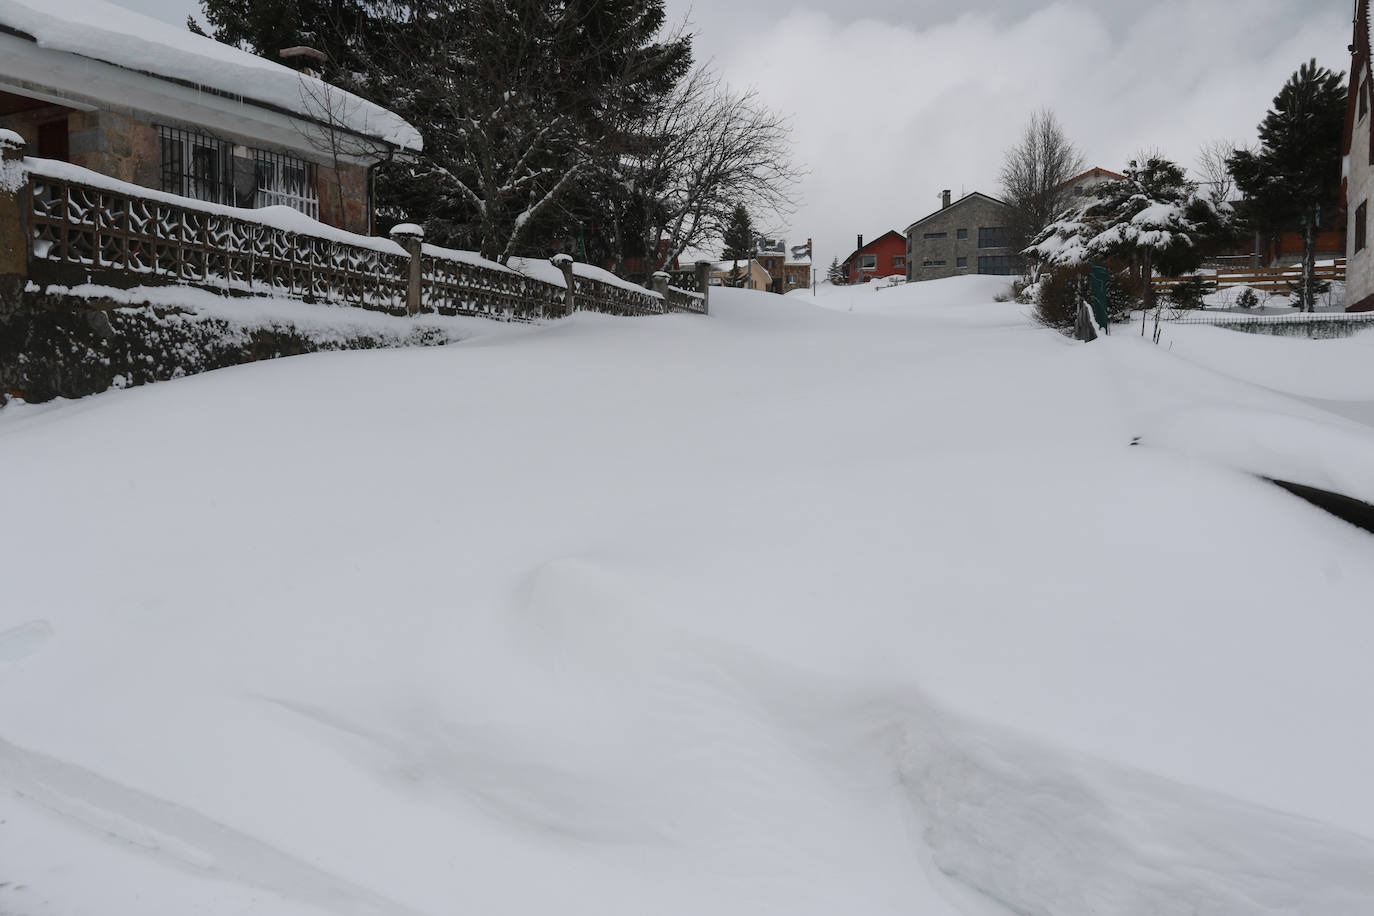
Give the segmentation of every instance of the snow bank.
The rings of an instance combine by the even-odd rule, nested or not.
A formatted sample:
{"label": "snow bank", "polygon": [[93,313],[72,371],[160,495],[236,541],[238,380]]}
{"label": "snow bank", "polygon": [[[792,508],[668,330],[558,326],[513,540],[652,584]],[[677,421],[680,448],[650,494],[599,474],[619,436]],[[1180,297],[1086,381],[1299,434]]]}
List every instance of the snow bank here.
{"label": "snow bank", "polygon": [[439,349],[313,354],[55,406],[0,411],[0,466],[27,485],[9,492],[0,544],[0,821],[5,880],[66,911],[284,914],[596,913],[601,914],[1160,914],[1285,912],[1333,916],[1374,911],[1374,735],[1362,727],[1373,690],[1370,537],[1166,432],[1195,407],[1329,423],[1321,453],[1363,463],[1356,429],[1291,396],[1189,361],[1218,330],[1204,328],[1171,351],[1119,336],[1086,346],[1033,326],[1015,303],[992,301],[1004,278],[964,279],[834,292],[825,303],[731,289],[712,290],[712,318],[626,322],[589,314]]}
{"label": "snow bank", "polygon": [[318,118],[325,107],[350,130],[407,149],[420,151],[423,142],[415,128],[390,111],[319,80],[273,62],[103,0],[0,0],[0,23],[33,37],[41,47],[67,52],[225,93],[233,97],[276,106],[306,117]]}

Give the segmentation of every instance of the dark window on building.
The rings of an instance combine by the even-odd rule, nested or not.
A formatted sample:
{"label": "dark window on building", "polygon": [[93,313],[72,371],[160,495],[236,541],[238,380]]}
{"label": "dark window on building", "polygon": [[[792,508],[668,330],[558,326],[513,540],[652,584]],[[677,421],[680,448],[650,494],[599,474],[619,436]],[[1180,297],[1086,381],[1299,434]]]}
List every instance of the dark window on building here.
{"label": "dark window on building", "polygon": [[40,158],[63,161],[69,161],[69,141],[68,122],[65,118],[40,125],[38,129],[38,145],[37,156]]}
{"label": "dark window on building", "polygon": [[968,239],[968,229],[962,228],[957,230],[956,234],[956,238],[960,240]]}
{"label": "dark window on building", "polygon": [[161,154],[161,191],[209,202],[232,204],[234,200],[228,156],[229,148],[218,139],[200,132],[174,128],[159,127]]}
{"label": "dark window on building", "polygon": [[947,232],[931,232],[923,234],[923,238],[927,240],[938,239],[943,239],[947,238]]}
{"label": "dark window on building", "polygon": [[867,269],[869,270],[876,269],[876,254],[862,254],[860,257],[860,269]]}
{"label": "dark window on building", "polygon": [[906,259],[904,256],[898,255],[894,257],[894,268],[905,268]]}
{"label": "dark window on building", "polygon": [[967,257],[958,257],[956,260],[956,268],[967,268],[968,264],[968,260]]}
{"label": "dark window on building", "polygon": [[1354,251],[1358,252],[1365,248],[1367,243],[1367,201],[1362,203],[1356,208],[1354,232]]}
{"label": "dark window on building", "polygon": [[1368,102],[1369,84],[1368,80],[1362,78],[1358,90],[1359,116],[1361,119],[1368,113]]}
{"label": "dark window on building", "polygon": [[947,262],[944,260],[935,260],[927,259],[923,261],[922,267],[929,268],[945,267]]}
{"label": "dark window on building", "polygon": [[994,248],[1009,247],[1009,235],[1006,227],[979,227],[978,248]]}
{"label": "dark window on building", "polygon": [[997,256],[978,256],[977,274],[1000,275],[1014,275],[1019,273],[1019,264],[1016,256],[1004,255]]}

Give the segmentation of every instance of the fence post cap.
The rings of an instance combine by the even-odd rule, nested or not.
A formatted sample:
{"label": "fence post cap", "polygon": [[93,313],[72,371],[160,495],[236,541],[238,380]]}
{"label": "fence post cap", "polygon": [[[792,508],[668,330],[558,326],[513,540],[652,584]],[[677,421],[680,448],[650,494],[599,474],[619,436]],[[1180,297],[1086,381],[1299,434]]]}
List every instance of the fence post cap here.
{"label": "fence post cap", "polygon": [[558,265],[569,264],[573,262],[573,257],[566,253],[560,253],[553,255],[550,259],[551,263]]}
{"label": "fence post cap", "polygon": [[655,278],[661,278],[670,279],[671,275],[666,271],[662,270],[659,270],[654,272],[652,276]]}
{"label": "fence post cap", "polygon": [[20,158],[27,144],[21,135],[12,130],[0,129],[0,157],[7,160]]}
{"label": "fence post cap", "polygon": [[416,224],[410,223],[403,223],[392,227],[389,231],[389,236],[395,240],[399,241],[405,239],[424,239],[424,231],[422,227]]}

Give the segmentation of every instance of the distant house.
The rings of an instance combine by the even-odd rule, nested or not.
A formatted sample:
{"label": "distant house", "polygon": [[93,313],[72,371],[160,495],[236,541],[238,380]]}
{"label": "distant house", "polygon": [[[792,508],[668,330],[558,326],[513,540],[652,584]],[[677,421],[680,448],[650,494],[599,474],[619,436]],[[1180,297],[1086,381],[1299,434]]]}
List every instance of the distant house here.
{"label": "distant house", "polygon": [[842,263],[842,269],[849,283],[860,283],[891,276],[905,276],[907,267],[907,252],[904,237],[895,230],[891,230],[865,244],[863,235],[857,235],[856,248]]}
{"label": "distant house", "polygon": [[1069,188],[1073,196],[1078,197],[1085,196],[1091,188],[1109,181],[1124,180],[1125,175],[1099,167],[1094,167],[1063,181],[1062,186]]}
{"label": "distant house", "polygon": [[[0,0],[0,126],[23,136],[30,156],[66,161],[119,180],[204,201],[242,207],[286,205],[336,227],[367,233],[372,229],[371,170],[380,160],[421,149],[420,134],[397,115],[302,72],[99,0]],[[300,47],[282,53],[313,67],[324,55]]]}
{"label": "distant house", "polygon": [[909,281],[929,280],[965,274],[1015,275],[1021,271],[1021,257],[1011,243],[1009,229],[1010,209],[1006,203],[977,191],[951,202],[948,189],[942,196],[942,207],[908,226],[905,235],[907,262],[906,276]]}
{"label": "distant house", "polygon": [[[765,291],[769,290],[774,279],[756,257],[741,261],[724,260],[713,262],[709,276],[709,284],[715,286],[734,286],[739,285],[743,288]],[[743,282],[739,282],[736,276],[736,270]]]}
{"label": "distant house", "polygon": [[1354,32],[1351,44],[1352,57],[1344,138],[1346,172],[1343,183],[1347,207],[1346,286],[1348,311],[1374,311],[1374,253],[1371,249],[1369,235],[1369,203],[1374,194],[1374,119],[1371,115],[1371,51],[1369,0],[1358,0],[1355,11]]}
{"label": "distant house", "polygon": [[785,240],[760,237],[755,242],[755,257],[772,278],[770,290],[777,293],[786,293],[799,288],[809,288],[811,280],[811,239],[804,245],[788,246]]}

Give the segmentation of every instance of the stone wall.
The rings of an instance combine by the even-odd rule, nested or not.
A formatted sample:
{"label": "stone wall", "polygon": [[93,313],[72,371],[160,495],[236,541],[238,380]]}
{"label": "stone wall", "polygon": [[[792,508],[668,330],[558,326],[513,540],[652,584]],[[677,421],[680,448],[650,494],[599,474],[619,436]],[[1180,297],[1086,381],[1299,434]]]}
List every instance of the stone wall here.
{"label": "stone wall", "polygon": [[445,344],[459,338],[451,329],[411,323],[396,331],[307,332],[290,323],[268,319],[233,321],[174,308],[138,306],[97,298],[93,299],[29,291],[13,297],[0,290],[0,407],[11,398],[37,404],[57,397],[76,398],[114,388],[125,388],[260,360],[320,351]]}
{"label": "stone wall", "polygon": [[[52,105],[0,117],[0,128],[17,131],[29,145],[29,155],[38,155],[39,126],[65,118],[68,136],[68,161],[110,177],[153,189],[161,190],[161,151],[155,115],[124,109],[104,108],[79,112],[58,105]],[[319,219],[326,224],[362,234],[371,234],[369,177],[367,166],[342,162],[337,171],[326,156],[307,156],[297,151],[273,150],[315,162]],[[234,156],[235,182],[250,185],[253,178],[251,152],[255,142],[250,138],[219,136],[226,145],[250,148],[248,160]],[[194,130],[196,125],[167,121],[167,125]]]}
{"label": "stone wall", "polygon": [[[978,257],[1015,256],[1017,251],[1011,247],[979,248],[979,228],[1005,227],[1010,223],[1007,205],[980,195],[970,195],[937,212],[909,228],[907,236],[907,279],[917,281],[979,273]],[[944,236],[932,239],[924,237],[931,234]],[[965,231],[965,238],[959,238],[960,229]],[[927,265],[928,260],[944,264]]]}
{"label": "stone wall", "polygon": [[[341,162],[336,170],[333,166],[317,165],[316,177],[317,191],[320,207],[320,221],[348,231],[366,235],[372,234],[373,228],[370,216],[369,170],[363,166]],[[340,203],[340,189],[342,189],[342,207]]]}

